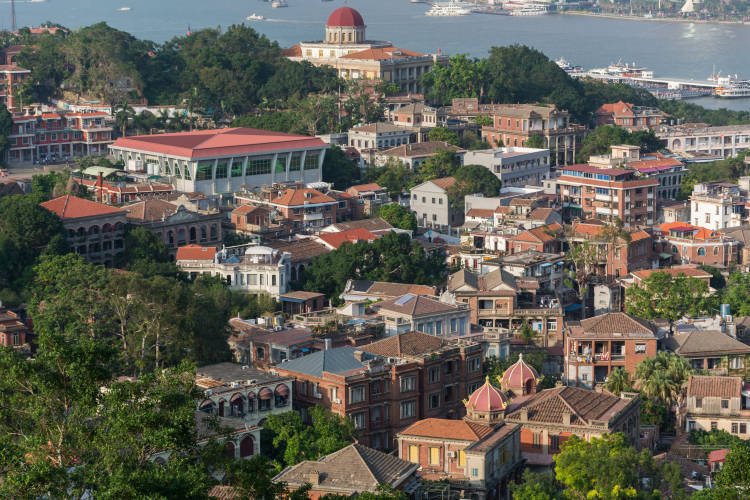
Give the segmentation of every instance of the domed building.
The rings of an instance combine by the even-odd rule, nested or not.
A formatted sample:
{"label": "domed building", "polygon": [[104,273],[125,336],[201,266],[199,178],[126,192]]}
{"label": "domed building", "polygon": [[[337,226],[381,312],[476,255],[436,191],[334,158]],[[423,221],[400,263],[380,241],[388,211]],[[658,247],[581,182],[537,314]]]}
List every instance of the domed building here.
{"label": "domed building", "polygon": [[519,358],[517,362],[512,365],[505,371],[501,380],[501,386],[504,392],[508,392],[515,396],[519,396],[536,393],[536,386],[540,379],[537,371],[523,360],[523,355],[519,353]]}
{"label": "domed building", "polygon": [[486,378],[485,382],[482,386],[475,390],[465,402],[466,410],[465,420],[475,423],[483,424],[493,426],[503,422],[504,413],[509,403],[509,399],[505,394],[490,383],[489,378]]}
{"label": "domed building", "polygon": [[421,92],[420,79],[436,63],[447,64],[447,56],[432,54],[425,54],[400,48],[387,41],[368,40],[366,36],[366,25],[362,16],[358,11],[350,7],[340,7],[330,14],[325,26],[325,39],[318,41],[304,41],[282,52],[288,59],[296,61],[307,61],[317,66],[327,65],[336,68],[340,77],[353,80],[383,80],[398,84],[404,92]]}

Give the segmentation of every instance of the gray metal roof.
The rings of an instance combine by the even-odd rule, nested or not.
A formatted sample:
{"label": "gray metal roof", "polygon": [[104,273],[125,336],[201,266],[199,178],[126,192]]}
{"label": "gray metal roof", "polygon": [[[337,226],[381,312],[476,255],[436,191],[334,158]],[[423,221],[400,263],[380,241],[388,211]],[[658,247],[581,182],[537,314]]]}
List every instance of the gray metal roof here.
{"label": "gray metal roof", "polygon": [[[283,362],[279,367],[286,370],[303,374],[315,377],[321,377],[323,372],[336,373],[341,373],[364,367],[364,363],[356,359],[354,355],[356,348],[349,346],[344,346],[326,350],[318,351],[314,353],[295,359]],[[372,359],[378,357],[370,354],[366,353],[363,359]]]}

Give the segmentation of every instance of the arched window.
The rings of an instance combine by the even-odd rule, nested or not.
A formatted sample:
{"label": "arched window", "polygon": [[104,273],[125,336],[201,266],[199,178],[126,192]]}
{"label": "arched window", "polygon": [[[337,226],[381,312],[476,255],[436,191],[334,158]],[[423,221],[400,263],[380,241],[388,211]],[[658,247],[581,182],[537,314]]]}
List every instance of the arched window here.
{"label": "arched window", "polygon": [[168,242],[167,242],[169,246],[174,246],[174,234],[172,230],[168,231]]}
{"label": "arched window", "polygon": [[289,387],[285,384],[281,384],[277,385],[274,391],[275,401],[275,407],[280,407],[287,406],[289,398]]}
{"label": "arched window", "polygon": [[699,247],[697,252],[699,256],[705,256],[706,254],[705,248],[703,247]]}
{"label": "arched window", "polygon": [[191,226],[189,236],[190,234],[190,242],[195,242],[197,237],[196,234],[197,234],[196,229],[195,227],[192,227]]}
{"label": "arched window", "polygon": [[224,452],[227,457],[232,459],[236,458],[235,450],[235,446],[233,442],[228,440],[225,444],[224,448]]}
{"label": "arched window", "polygon": [[203,242],[207,241],[207,231],[205,226],[202,226],[200,229],[201,236],[200,241]]}
{"label": "arched window", "polygon": [[208,399],[209,400],[204,400],[201,404],[199,408],[199,410],[206,413],[211,414],[213,413],[213,408],[214,404],[212,400]]}
{"label": "arched window", "polygon": [[212,240],[216,240],[218,236],[217,235],[217,226],[216,224],[212,224],[210,228],[210,239]]}
{"label": "arched window", "polygon": [[240,442],[240,457],[243,458],[248,457],[253,455],[254,451],[254,441],[252,436],[248,435]]}
{"label": "arched window", "polygon": [[235,393],[230,400],[230,416],[242,416],[244,413],[244,397],[239,393]]}
{"label": "arched window", "polygon": [[183,227],[178,230],[178,237],[177,242],[178,246],[183,246],[186,242],[186,231]]}
{"label": "arched window", "polygon": [[713,252],[714,256],[718,256],[719,254],[719,248],[718,246],[714,246],[714,248]]}
{"label": "arched window", "polygon": [[222,398],[219,402],[218,405],[218,416],[223,417],[225,416],[224,411],[225,413],[225,403],[226,403],[225,399]]}

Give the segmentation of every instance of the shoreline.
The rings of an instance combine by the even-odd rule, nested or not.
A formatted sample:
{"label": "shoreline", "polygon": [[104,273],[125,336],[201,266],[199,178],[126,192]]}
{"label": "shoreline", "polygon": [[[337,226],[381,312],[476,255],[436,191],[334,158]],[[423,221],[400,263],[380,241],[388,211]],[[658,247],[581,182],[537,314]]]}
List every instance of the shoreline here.
{"label": "shoreline", "polygon": [[611,14],[601,14],[584,11],[555,11],[550,14],[564,15],[581,16],[596,18],[614,19],[618,20],[660,22],[684,23],[707,24],[732,25],[743,26],[750,26],[750,22],[738,21],[707,20],[667,17],[657,17],[647,18],[640,16],[621,15]]}

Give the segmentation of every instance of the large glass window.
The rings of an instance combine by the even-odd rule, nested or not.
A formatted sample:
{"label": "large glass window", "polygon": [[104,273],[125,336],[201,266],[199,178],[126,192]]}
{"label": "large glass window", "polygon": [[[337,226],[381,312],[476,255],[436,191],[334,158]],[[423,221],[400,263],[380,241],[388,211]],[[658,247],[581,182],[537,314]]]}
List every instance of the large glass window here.
{"label": "large glass window", "polygon": [[310,170],[317,169],[318,165],[319,153],[314,153],[308,152],[305,158],[304,165],[304,170]]}
{"label": "large glass window", "polygon": [[301,163],[302,153],[293,153],[290,162],[290,166],[289,170],[292,171],[299,171],[301,168]]}
{"label": "large glass window", "polygon": [[206,162],[199,162],[196,175],[196,181],[206,180],[210,180],[212,175],[213,161],[208,161]]}
{"label": "large glass window", "polygon": [[286,171],[286,167],[287,155],[278,154],[274,168],[274,173],[279,174],[284,174]]}
{"label": "large glass window", "polygon": [[217,164],[215,178],[218,179],[223,178],[227,178],[228,170],[228,166],[229,160],[223,159],[225,160],[219,160]]}
{"label": "large glass window", "polygon": [[253,159],[249,159],[246,171],[246,176],[257,175],[271,174],[271,164],[272,160],[269,158],[263,158],[259,159],[255,158]]}
{"label": "large glass window", "polygon": [[244,162],[244,158],[235,158],[232,160],[231,171],[231,177],[241,177],[243,169]]}

